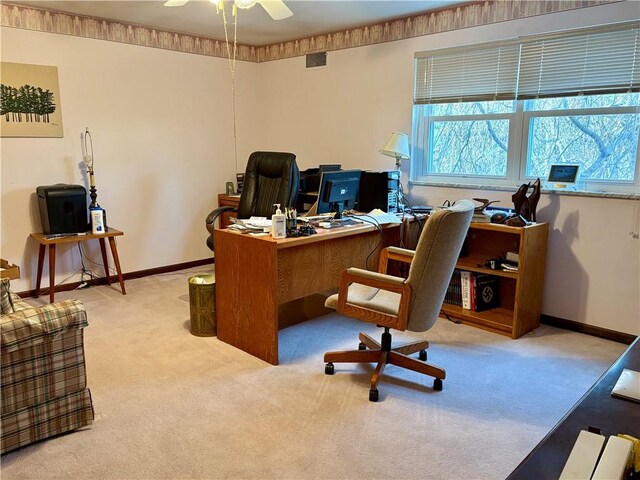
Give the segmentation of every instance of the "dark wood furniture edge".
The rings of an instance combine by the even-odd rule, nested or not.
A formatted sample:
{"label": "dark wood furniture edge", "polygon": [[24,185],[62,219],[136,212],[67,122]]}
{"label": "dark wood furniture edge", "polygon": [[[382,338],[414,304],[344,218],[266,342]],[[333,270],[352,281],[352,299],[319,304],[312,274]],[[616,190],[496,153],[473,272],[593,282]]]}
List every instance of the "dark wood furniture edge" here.
{"label": "dark wood furniture edge", "polygon": [[601,338],[629,345],[638,337],[635,335],[586,324],[544,314],[541,314],[540,319],[541,323],[571,331],[582,333]]}
{"label": "dark wood furniture edge", "polygon": [[[609,397],[608,393],[619,376],[623,368],[627,368],[627,364],[632,363],[632,351],[640,346],[640,336],[638,336],[625,350],[605,371],[598,379],[556,424],[552,428],[544,437],[527,455],[510,474],[506,480],[518,480],[522,478],[530,478],[530,472],[527,472],[529,462],[537,462],[534,458],[539,450],[543,447],[564,424],[569,421],[572,416],[577,410],[593,393],[616,369],[620,370],[614,379],[611,379],[611,384],[607,390],[607,397]],[[563,458],[567,459],[572,449],[569,448]],[[617,399],[623,402],[628,402],[635,407],[637,405],[628,400],[623,400]],[[560,472],[553,474],[553,478],[557,478]],[[620,433],[630,433],[633,435],[634,432],[617,432]],[[536,478],[543,479],[539,474]],[[585,424],[585,429],[589,426]],[[615,432],[606,432],[610,434]],[[573,447],[573,443],[569,446]],[[599,420],[594,418],[594,421]]]}
{"label": "dark wood furniture edge", "polygon": [[[214,264],[213,258],[208,258],[197,260],[148,269],[130,272],[122,274],[123,280],[129,280],[159,274],[172,272],[185,269]],[[73,282],[60,284],[56,286],[56,292],[75,290],[82,282]],[[106,277],[89,280],[85,282],[91,286],[98,285],[106,285],[108,282]],[[34,297],[35,289],[16,293],[23,298]],[[108,281],[118,282],[118,275],[111,275]],[[48,287],[40,289],[48,292]]]}

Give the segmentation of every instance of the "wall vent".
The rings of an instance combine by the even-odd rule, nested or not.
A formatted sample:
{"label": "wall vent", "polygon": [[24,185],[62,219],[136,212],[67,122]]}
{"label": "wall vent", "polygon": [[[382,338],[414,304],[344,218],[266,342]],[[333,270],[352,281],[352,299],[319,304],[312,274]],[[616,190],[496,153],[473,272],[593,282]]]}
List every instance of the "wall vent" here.
{"label": "wall vent", "polygon": [[327,58],[327,52],[318,52],[320,53],[306,54],[306,68],[311,68],[323,66],[326,66]]}

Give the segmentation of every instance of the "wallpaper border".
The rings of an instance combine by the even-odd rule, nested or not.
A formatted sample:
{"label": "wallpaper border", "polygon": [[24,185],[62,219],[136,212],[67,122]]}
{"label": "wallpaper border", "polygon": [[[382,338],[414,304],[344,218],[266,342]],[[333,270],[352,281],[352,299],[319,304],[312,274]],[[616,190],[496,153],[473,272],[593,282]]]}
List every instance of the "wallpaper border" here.
{"label": "wallpaper border", "polygon": [[[616,3],[624,0],[488,0],[479,1],[426,13],[361,27],[264,46],[238,45],[236,56],[237,60],[259,63],[301,56],[312,53],[345,49],[395,41],[449,31],[605,4]],[[96,39],[215,57],[227,58],[226,44],[224,40],[175,32],[147,27],[7,3],[1,3],[0,26]]]}

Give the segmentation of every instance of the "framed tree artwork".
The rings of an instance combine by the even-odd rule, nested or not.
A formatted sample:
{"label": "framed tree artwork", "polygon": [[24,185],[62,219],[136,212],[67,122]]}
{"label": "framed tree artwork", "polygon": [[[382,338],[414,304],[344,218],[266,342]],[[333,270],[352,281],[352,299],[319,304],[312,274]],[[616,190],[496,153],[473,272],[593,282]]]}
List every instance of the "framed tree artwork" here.
{"label": "framed tree artwork", "polygon": [[57,67],[16,63],[0,62],[0,137],[63,137],[63,131]]}

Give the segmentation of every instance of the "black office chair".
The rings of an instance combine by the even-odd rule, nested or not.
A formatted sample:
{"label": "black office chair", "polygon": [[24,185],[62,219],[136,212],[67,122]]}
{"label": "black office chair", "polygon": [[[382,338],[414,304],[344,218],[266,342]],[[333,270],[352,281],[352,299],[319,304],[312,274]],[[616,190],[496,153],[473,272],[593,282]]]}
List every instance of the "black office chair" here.
{"label": "black office chair", "polygon": [[[282,209],[295,206],[299,185],[300,176],[295,154],[280,152],[255,152],[250,155],[246,169],[243,187],[237,211],[237,217],[243,219],[253,216],[270,217],[274,212],[274,204],[280,204]],[[234,211],[234,207],[227,206],[216,208],[206,217],[206,227],[210,234],[206,243],[213,252],[213,233],[215,221],[224,211]]]}

